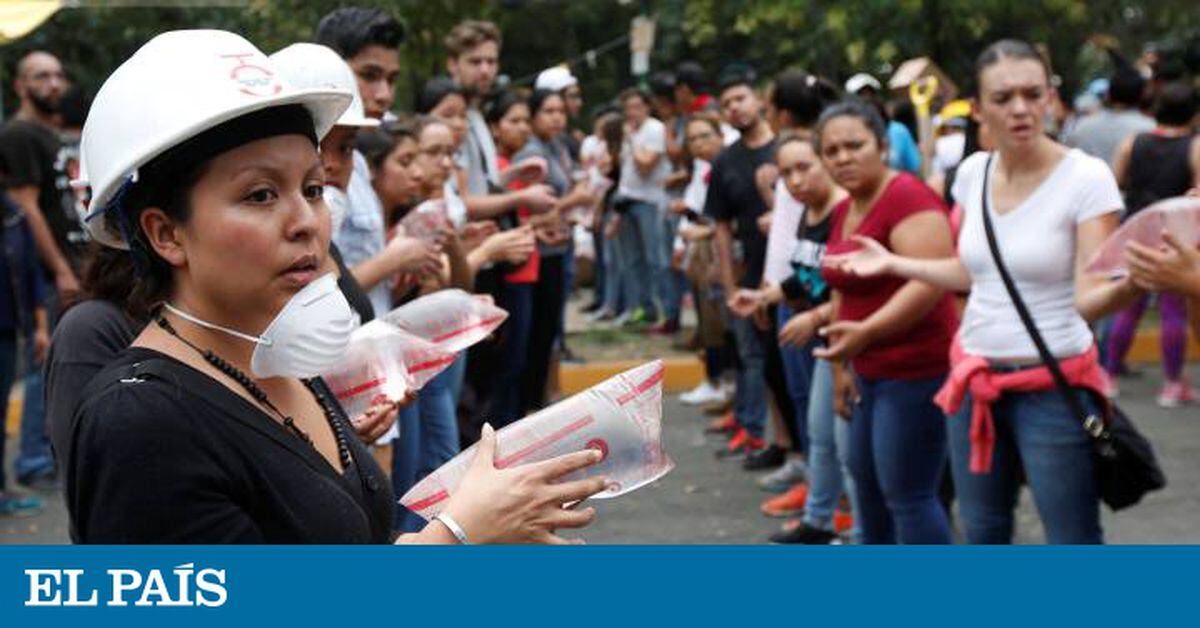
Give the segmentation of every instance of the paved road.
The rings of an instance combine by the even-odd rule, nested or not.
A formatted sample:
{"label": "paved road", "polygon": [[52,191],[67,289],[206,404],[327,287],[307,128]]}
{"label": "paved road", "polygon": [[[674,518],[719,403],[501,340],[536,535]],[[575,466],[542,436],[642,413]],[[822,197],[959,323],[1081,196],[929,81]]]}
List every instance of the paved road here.
{"label": "paved road", "polygon": [[[667,402],[665,431],[668,449],[678,467],[661,481],[618,499],[597,502],[599,521],[584,535],[590,543],[743,544],[762,543],[780,522],[758,515],[758,504],[766,496],[755,487],[752,475],[742,471],[736,462],[715,460],[712,453],[719,442],[702,434],[704,416],[671,400]],[[1150,496],[1142,505],[1116,515],[1105,511],[1104,524],[1108,541],[1115,543],[1200,543],[1200,405],[1169,411],[1156,407],[1151,398],[1158,385],[1158,374],[1146,368],[1147,376],[1122,381],[1123,407],[1154,442],[1169,477],[1169,488]],[[0,519],[0,543],[64,543],[67,539],[64,508],[59,497],[50,496],[44,514],[30,519]],[[1041,542],[1042,535],[1028,494],[1022,496],[1017,540],[1028,543]],[[9,439],[9,462],[15,453],[15,439]]]}

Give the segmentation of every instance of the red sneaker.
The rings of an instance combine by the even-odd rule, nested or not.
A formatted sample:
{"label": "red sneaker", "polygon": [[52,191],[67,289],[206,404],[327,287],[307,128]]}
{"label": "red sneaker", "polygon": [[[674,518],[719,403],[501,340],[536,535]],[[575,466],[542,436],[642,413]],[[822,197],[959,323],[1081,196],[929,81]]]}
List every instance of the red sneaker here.
{"label": "red sneaker", "polygon": [[749,432],[742,427],[738,427],[737,430],[724,447],[716,452],[716,456],[723,459],[728,458],[740,458],[752,453],[765,449],[766,445],[765,439],[751,436]]}
{"label": "red sneaker", "polygon": [[833,522],[834,526],[834,531],[839,534],[847,532],[853,528],[854,523],[852,514],[847,511],[839,510],[835,510]]}
{"label": "red sneaker", "polygon": [[798,516],[803,513],[808,493],[807,483],[801,481],[784,493],[766,500],[761,506],[762,513],[769,517],[791,517]]}
{"label": "red sneaker", "polygon": [[737,422],[734,413],[730,411],[719,418],[709,423],[705,430],[706,433],[711,433],[715,434],[724,433],[734,433],[741,428]]}

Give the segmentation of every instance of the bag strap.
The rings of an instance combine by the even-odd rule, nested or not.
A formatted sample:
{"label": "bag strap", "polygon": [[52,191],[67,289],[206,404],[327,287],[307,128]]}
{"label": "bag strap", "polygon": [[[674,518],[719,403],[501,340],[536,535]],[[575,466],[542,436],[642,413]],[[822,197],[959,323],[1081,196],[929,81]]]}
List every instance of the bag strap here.
{"label": "bag strap", "polygon": [[1069,408],[1081,421],[1085,430],[1095,439],[1103,440],[1108,438],[1107,426],[1101,418],[1094,414],[1088,412],[1062,371],[1057,359],[1052,354],[1039,331],[1002,258],[991,218],[990,189],[989,183],[995,152],[989,154],[985,167],[982,190],[982,210],[984,227],[991,255],[1008,294],[1028,334],[1037,348],[1041,361],[1051,374],[1058,390]]}

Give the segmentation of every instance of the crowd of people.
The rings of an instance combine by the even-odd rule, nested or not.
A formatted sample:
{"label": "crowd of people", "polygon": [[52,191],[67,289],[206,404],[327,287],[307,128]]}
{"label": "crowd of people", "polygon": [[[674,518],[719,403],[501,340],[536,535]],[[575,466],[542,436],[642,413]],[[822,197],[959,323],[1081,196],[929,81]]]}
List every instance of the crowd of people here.
{"label": "crowd of people", "polygon": [[[1004,39],[981,51],[970,101],[938,97],[930,117],[865,73],[844,81],[794,69],[766,78],[741,62],[712,71],[686,60],[584,113],[583,90],[568,66],[547,67],[530,85],[501,85],[502,32],[492,23],[467,19],[445,34],[446,73],[422,84],[409,108],[395,101],[404,28],[384,10],[349,7],[325,15],[311,37],[267,56],[236,34],[183,30],[158,36],[122,65],[90,100],[50,52],[31,52],[15,71],[20,110],[0,130],[6,272],[0,276],[0,391],[26,371],[17,483],[65,492],[76,542],[565,542],[555,530],[587,526],[596,513],[573,505],[604,489],[604,478],[562,481],[600,458],[592,450],[510,470],[494,468],[495,431],[561,398],[559,365],[575,358],[565,339],[567,311],[583,258],[593,262],[588,322],[671,336],[702,356],[705,378],[679,399],[716,415],[705,431],[724,438],[716,457],[737,460],[771,496],[761,511],[787,520],[771,540],[780,543],[948,543],[954,511],[968,543],[1011,543],[1017,490],[1027,482],[1050,543],[1103,542],[1090,438],[1057,391],[1005,288],[985,235],[994,221],[998,249],[1048,345],[1094,413],[1107,407],[1141,316],[1154,301],[1162,318],[1164,407],[1194,400],[1183,371],[1188,333],[1200,326],[1200,252],[1166,233],[1164,248],[1129,245],[1127,274],[1115,279],[1082,270],[1124,217],[1200,186],[1197,98],[1188,78],[1127,62],[1073,107],[1062,106],[1048,59],[1030,44]],[[501,328],[412,395],[375,401],[362,416],[347,417],[319,376],[354,328],[424,295],[454,288],[488,296],[509,314]],[[394,499],[476,441],[481,451],[442,515],[429,524]],[[0,463],[0,517],[37,512],[39,499],[7,490]],[[149,79],[166,82],[150,96],[141,88]],[[436,229],[416,228],[425,216],[436,216]],[[681,325],[690,307],[696,328]]]}

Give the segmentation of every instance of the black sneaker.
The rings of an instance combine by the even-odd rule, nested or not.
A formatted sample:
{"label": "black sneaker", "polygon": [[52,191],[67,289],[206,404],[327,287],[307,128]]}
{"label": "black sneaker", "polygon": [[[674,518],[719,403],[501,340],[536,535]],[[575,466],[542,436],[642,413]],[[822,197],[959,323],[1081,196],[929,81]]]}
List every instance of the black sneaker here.
{"label": "black sneaker", "polygon": [[798,526],[778,532],[770,536],[769,541],[773,544],[794,544],[823,545],[840,544],[840,537],[832,531],[822,530],[800,523]]}
{"label": "black sneaker", "polygon": [[773,443],[767,447],[746,457],[743,463],[743,469],[747,471],[769,471],[778,468],[784,464],[786,458],[787,450]]}

